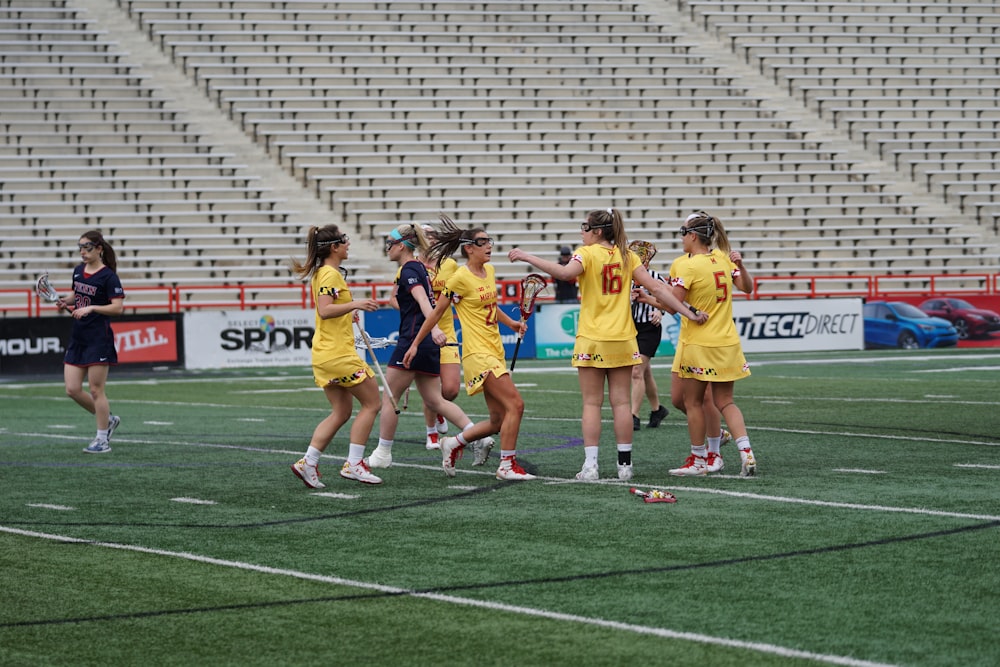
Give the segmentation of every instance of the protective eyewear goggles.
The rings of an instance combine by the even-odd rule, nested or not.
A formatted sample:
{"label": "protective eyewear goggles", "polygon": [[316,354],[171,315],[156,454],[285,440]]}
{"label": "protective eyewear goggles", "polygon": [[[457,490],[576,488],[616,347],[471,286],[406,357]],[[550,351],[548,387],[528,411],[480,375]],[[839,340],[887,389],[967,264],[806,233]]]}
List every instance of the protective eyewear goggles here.
{"label": "protective eyewear goggles", "polygon": [[341,236],[336,238],[325,241],[318,242],[317,245],[320,246],[324,246],[344,244],[349,241],[349,236],[346,234],[342,234]]}
{"label": "protective eyewear goggles", "polygon": [[707,236],[711,235],[712,225],[696,225],[694,226],[681,226],[678,230],[678,232],[682,237],[689,233],[701,233]]}

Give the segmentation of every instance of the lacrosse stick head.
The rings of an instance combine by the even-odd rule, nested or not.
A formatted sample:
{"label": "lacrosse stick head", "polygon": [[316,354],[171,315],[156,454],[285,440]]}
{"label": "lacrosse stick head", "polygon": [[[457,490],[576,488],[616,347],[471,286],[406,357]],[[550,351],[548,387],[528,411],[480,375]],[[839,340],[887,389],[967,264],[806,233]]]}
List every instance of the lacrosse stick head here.
{"label": "lacrosse stick head", "polygon": [[387,337],[368,337],[368,341],[365,340],[364,336],[357,334],[355,337],[355,347],[358,349],[366,349],[369,343],[372,349],[381,349],[393,346],[396,344]]}
{"label": "lacrosse stick head", "polygon": [[49,281],[48,271],[37,277],[35,289],[37,295],[44,300],[53,303],[57,302],[60,297]]}
{"label": "lacrosse stick head", "polygon": [[532,273],[524,277],[521,282],[521,299],[519,305],[522,320],[527,320],[533,312],[538,294],[544,290],[547,284],[544,277],[536,273]]}
{"label": "lacrosse stick head", "polygon": [[657,253],[657,248],[652,242],[640,240],[634,240],[629,243],[628,249],[636,253],[639,257],[644,266],[648,266],[650,262]]}

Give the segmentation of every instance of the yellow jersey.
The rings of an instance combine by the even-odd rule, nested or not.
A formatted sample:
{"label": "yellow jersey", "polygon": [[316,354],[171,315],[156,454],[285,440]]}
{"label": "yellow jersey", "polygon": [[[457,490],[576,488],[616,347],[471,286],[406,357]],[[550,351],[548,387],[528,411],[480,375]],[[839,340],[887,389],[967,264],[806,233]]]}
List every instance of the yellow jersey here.
{"label": "yellow jersey", "polygon": [[733,280],[739,273],[738,268],[723,251],[714,248],[709,254],[686,254],[674,259],[670,269],[670,283],[687,289],[687,303],[709,314],[709,320],[703,324],[695,324],[683,316],[681,319],[680,341],[707,347],[721,347],[739,344],[740,340],[733,318],[732,306]]}
{"label": "yellow jersey", "polygon": [[[350,355],[358,355],[354,344],[353,321],[353,312],[337,317],[324,319],[319,316],[317,308],[315,319],[315,330],[312,342],[312,353],[314,357],[321,355],[325,358]],[[335,303],[342,304],[352,301],[344,276],[334,267],[323,265],[314,272],[311,281],[313,299],[317,304],[321,295],[331,296]]]}
{"label": "yellow jersey", "polygon": [[[458,268],[458,264],[455,259],[449,257],[444,259],[440,266],[436,269],[429,267],[428,271],[431,277],[435,303],[440,298],[448,279],[453,275]],[[446,336],[448,342],[453,343],[457,342],[457,335],[455,330],[453,310],[450,307],[442,316],[437,325]]]}
{"label": "yellow jersey", "polygon": [[572,260],[580,261],[585,269],[578,279],[581,303],[577,335],[596,341],[616,341],[634,339],[637,333],[631,314],[631,303],[630,299],[632,280],[631,271],[641,264],[639,257],[632,251],[628,251],[630,258],[630,273],[625,275],[621,253],[617,247],[608,248],[598,244],[578,247]]}
{"label": "yellow jersey", "polygon": [[488,354],[504,360],[504,351],[498,327],[498,310],[495,268],[490,264],[485,264],[486,278],[478,278],[465,266],[459,267],[447,280],[443,293],[445,298],[449,298],[454,305],[462,328],[462,357],[473,354]]}

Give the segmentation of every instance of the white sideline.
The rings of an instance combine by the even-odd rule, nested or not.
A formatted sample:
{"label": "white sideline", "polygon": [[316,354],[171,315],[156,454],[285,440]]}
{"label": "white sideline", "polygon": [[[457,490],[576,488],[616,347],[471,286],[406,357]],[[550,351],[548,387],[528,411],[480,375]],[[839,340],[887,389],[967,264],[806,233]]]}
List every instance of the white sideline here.
{"label": "white sideline", "polygon": [[765,643],[743,641],[654,627],[638,625],[545,610],[434,593],[422,593],[394,587],[292,570],[275,568],[243,562],[226,560],[185,552],[177,552],[132,545],[97,541],[0,526],[0,532],[22,536],[74,543],[84,543],[88,545],[174,558],[272,575],[288,576],[300,579],[433,600],[448,603],[607,628],[633,633],[747,650],[787,657],[798,658],[851,667],[895,667],[888,663],[879,663],[842,656],[818,654]]}
{"label": "white sideline", "polygon": [[[929,509],[925,507],[898,507],[839,502],[770,495],[705,487],[656,485],[659,489],[689,493],[703,493],[758,500],[844,509],[863,510],[989,521],[1000,521],[1000,515],[974,514]],[[273,449],[258,447],[212,443],[162,440],[150,441],[138,439],[116,438],[116,442],[138,444],[151,444],[228,449],[300,456],[300,451]],[[571,478],[553,477],[537,475],[539,481],[560,484],[566,483],[581,484],[599,484],[628,487],[631,483],[608,478],[593,482],[581,482]],[[13,433],[12,435],[36,438],[75,439],[75,436],[70,436],[39,433]],[[394,462],[393,467],[440,471],[438,465],[410,464]],[[493,476],[493,470],[475,470],[458,468],[457,473],[466,475]],[[340,462],[346,459],[342,456],[324,454],[322,458]],[[1000,443],[971,443],[967,441],[953,441],[965,444],[983,444],[1000,447]],[[970,464],[952,464],[956,467],[983,467]],[[772,429],[791,432],[808,432],[792,429]],[[893,438],[897,436],[869,436]]]}

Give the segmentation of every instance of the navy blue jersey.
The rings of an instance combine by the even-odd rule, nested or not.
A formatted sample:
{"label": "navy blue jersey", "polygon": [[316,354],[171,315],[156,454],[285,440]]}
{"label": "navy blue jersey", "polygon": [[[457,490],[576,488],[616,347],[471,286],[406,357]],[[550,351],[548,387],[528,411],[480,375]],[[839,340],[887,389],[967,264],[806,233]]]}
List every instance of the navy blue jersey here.
{"label": "navy blue jersey", "polygon": [[[426,319],[418,303],[410,292],[416,287],[422,287],[432,307],[434,306],[434,297],[429,275],[424,265],[420,261],[414,260],[406,263],[401,268],[398,280],[397,301],[399,305],[400,316],[399,341],[406,341],[407,347],[414,338]],[[421,344],[421,349],[429,341],[434,348],[438,347],[432,341],[431,336],[427,336]]]}
{"label": "navy blue jersey", "polygon": [[[80,319],[74,319],[70,342],[66,352],[65,363],[82,366],[106,363],[117,363],[117,358],[110,316],[94,312]],[[124,298],[124,291],[116,273],[106,266],[93,274],[85,274],[85,264],[80,264],[73,270],[73,289],[75,296],[74,308],[109,305],[114,298]]]}

